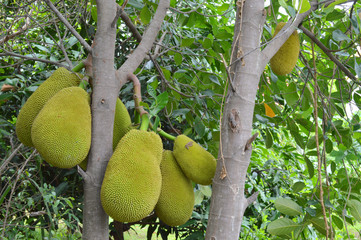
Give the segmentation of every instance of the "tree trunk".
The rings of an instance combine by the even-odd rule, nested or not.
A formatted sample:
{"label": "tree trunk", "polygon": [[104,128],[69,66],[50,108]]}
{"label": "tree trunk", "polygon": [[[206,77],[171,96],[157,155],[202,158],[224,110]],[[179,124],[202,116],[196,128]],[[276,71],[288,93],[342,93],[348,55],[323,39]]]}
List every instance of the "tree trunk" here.
{"label": "tree trunk", "polygon": [[115,80],[114,56],[116,33],[116,25],[111,26],[116,14],[117,4],[113,1],[97,1],[97,8],[98,24],[92,51],[93,64],[93,75],[92,114],[92,141],[89,156],[86,175],[84,173],[84,198],[83,221],[84,230],[83,231],[83,239],[105,240],[109,238],[109,219],[102,207],[100,199],[100,191],[102,182],[107,164],[112,154],[112,141],[115,103],[118,95],[119,83]]}
{"label": "tree trunk", "polygon": [[[262,33],[264,21],[264,0],[247,0],[237,2],[237,13],[234,34],[230,75],[232,84],[229,84],[228,93],[226,97],[221,129],[221,143],[218,158],[216,174],[213,181],[213,190],[206,236],[206,239],[213,240],[217,240],[238,239],[243,216],[245,210],[250,203],[255,200],[257,194],[247,199],[244,195],[244,191],[247,169],[249,164],[252,151],[250,141],[252,128],[253,116],[255,101],[259,79],[263,70],[260,65],[261,56],[260,47],[260,38]],[[235,61],[242,56],[245,56],[240,59]]]}

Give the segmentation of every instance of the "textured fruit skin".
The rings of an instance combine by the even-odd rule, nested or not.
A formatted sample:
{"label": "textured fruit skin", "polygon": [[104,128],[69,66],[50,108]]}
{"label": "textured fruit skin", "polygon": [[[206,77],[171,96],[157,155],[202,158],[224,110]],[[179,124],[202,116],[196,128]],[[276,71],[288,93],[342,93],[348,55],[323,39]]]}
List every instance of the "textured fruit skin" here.
{"label": "textured fruit skin", "polygon": [[215,174],[216,166],[216,159],[207,151],[201,146],[188,137],[184,135],[178,135],[175,140],[174,143],[173,153],[178,163],[186,176],[191,180],[198,184],[207,185],[211,184],[213,178]]}
{"label": "textured fruit skin", "polygon": [[[285,43],[284,43],[275,55],[271,58],[270,63],[271,68],[273,72],[277,75],[285,75],[291,73],[297,62],[299,54],[300,49],[300,45],[299,36],[297,30],[295,30]],[[285,22],[281,22],[277,24],[275,31],[274,36],[276,36],[286,23]]]}
{"label": "textured fruit skin", "polygon": [[24,105],[21,109],[19,114],[17,118],[16,127],[16,133],[20,141],[25,145],[32,147],[34,146],[32,142],[31,135],[31,128],[34,120],[37,115],[43,107],[48,100],[52,97],[59,91],[64,88],[74,86],[78,86],[80,82],[82,76],[71,73],[66,68],[60,67],[45,81],[40,85],[37,89],[28,99]]}
{"label": "textured fruit skin", "polygon": [[162,159],[163,144],[160,138],[156,133],[140,130],[132,129],[121,139],[108,163],[102,185],[101,190],[101,200],[103,208],[108,215],[119,222],[132,222],[141,220],[152,212],[158,200],[160,194],[162,179],[160,169],[160,163]]}
{"label": "textured fruit skin", "polygon": [[117,98],[115,111],[113,137],[113,150],[115,149],[120,139],[130,130],[131,126],[131,119],[126,107],[125,106],[119,98]]}
{"label": "textured fruit skin", "polygon": [[157,204],[155,208],[155,211],[160,220],[170,226],[177,226],[181,225],[185,223],[189,220],[191,216],[193,211],[194,201],[194,194],[193,187],[191,182],[184,174],[174,157],[172,151],[166,149],[163,153],[162,161],[160,166],[161,170],[162,178],[162,184],[161,193]]}
{"label": "textured fruit skin", "polygon": [[91,115],[89,101],[89,97],[86,91],[78,87],[69,87],[61,90],[48,101],[35,119],[31,131],[32,140],[35,147],[43,158],[49,163],[56,167],[63,168],[70,168],[75,166],[82,162],[86,157],[89,151],[91,142]]}

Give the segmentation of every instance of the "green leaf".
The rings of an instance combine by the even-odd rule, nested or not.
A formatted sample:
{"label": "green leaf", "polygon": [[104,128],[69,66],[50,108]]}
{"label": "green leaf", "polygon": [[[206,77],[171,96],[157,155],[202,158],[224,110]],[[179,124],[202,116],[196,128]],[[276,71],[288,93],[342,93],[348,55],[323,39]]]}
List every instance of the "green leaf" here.
{"label": "green leaf", "polygon": [[338,216],[334,215],[332,215],[332,220],[339,229],[343,229],[344,224],[343,223],[343,222]]}
{"label": "green leaf", "polygon": [[302,209],[297,203],[290,199],[284,198],[279,198],[275,200],[275,206],[277,210],[284,214],[291,216],[301,215],[303,213],[302,210]]}
{"label": "green leaf", "polygon": [[203,137],[205,133],[205,127],[202,121],[198,115],[195,120],[195,126],[194,124],[195,130],[199,136],[199,137]]}
{"label": "green leaf", "polygon": [[196,190],[195,192],[195,196],[194,205],[200,205],[202,202],[204,198],[204,194],[199,190]]}
{"label": "green leaf", "polygon": [[289,84],[288,87],[287,86],[284,90],[283,98],[284,97],[286,101],[289,106],[292,106],[297,103],[298,100],[299,102],[299,96],[297,92],[297,88],[295,83],[293,82]]}
{"label": "green leaf", "polygon": [[141,11],[140,14],[140,18],[142,22],[146,25],[150,22],[151,17],[151,13],[147,6],[144,6]]}
{"label": "green leaf", "polygon": [[206,186],[200,185],[200,190],[204,195],[205,196],[209,198],[210,198],[212,194],[212,190],[210,186],[208,185]]}
{"label": "green leaf", "polygon": [[309,176],[311,179],[314,175],[314,168],[313,164],[306,155],[305,158],[305,159],[308,170]]}
{"label": "green leaf", "polygon": [[[151,115],[155,115],[160,111],[167,105],[168,101],[168,93],[166,92],[164,92],[162,93],[156,97],[156,102],[153,109],[151,113],[153,114]],[[153,107],[153,104],[152,105]]]}
{"label": "green leaf", "polygon": [[350,212],[353,217],[359,222],[361,222],[361,202],[354,199],[349,199],[347,203],[350,208]]}
{"label": "green leaf", "polygon": [[308,0],[302,0],[300,3],[300,7],[299,12],[300,14],[305,12],[309,10],[311,7],[311,6]]}
{"label": "green leaf", "polygon": [[193,44],[193,43],[195,39],[193,38],[183,38],[181,42],[181,47],[188,47]]}
{"label": "green leaf", "polygon": [[269,129],[266,129],[266,148],[271,148],[273,144],[273,137],[271,133],[270,134]]}
{"label": "green leaf", "polygon": [[325,142],[325,146],[326,150],[327,153],[331,153],[333,149],[333,144],[331,140],[329,139],[328,138]]}
{"label": "green leaf", "polygon": [[293,231],[299,227],[299,224],[298,224],[287,218],[280,218],[282,219],[278,219],[272,222],[267,226],[267,230],[270,234],[280,236],[284,235],[288,235],[292,233]]}
{"label": "green leaf", "polygon": [[325,222],[323,218],[313,218],[311,219],[310,220],[310,221],[316,230],[322,234],[326,236],[326,231]]}
{"label": "green leaf", "polygon": [[295,193],[296,193],[302,190],[306,186],[304,182],[296,182],[293,186],[292,188]]}
{"label": "green leaf", "polygon": [[327,13],[326,20],[328,21],[332,21],[340,19],[344,17],[345,15],[345,14],[337,10],[335,10],[333,11],[328,14]]}
{"label": "green leaf", "polygon": [[212,43],[213,44],[211,39],[207,38],[205,38],[202,43],[202,45],[204,49],[208,49],[212,47]]}
{"label": "green leaf", "polygon": [[176,52],[174,55],[174,60],[175,62],[178,66],[182,64],[183,57],[182,56],[180,53]]}
{"label": "green leaf", "polygon": [[349,37],[340,30],[339,29],[335,29],[337,30],[333,31],[332,36],[335,41],[345,41],[349,42],[352,40]]}
{"label": "green leaf", "polygon": [[297,144],[298,145],[303,149],[305,148],[305,144],[303,139],[301,135],[300,135],[298,131],[293,131],[291,130],[290,132],[293,137],[294,137]]}

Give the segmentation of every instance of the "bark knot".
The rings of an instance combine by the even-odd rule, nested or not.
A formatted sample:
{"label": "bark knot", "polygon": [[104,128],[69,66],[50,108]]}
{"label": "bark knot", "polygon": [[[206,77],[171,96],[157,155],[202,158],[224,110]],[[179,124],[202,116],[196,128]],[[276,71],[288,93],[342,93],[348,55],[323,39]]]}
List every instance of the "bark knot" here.
{"label": "bark knot", "polygon": [[234,132],[239,132],[240,130],[240,119],[239,115],[240,115],[238,110],[234,109],[233,108],[229,114],[228,121],[229,121],[229,125],[233,133]]}

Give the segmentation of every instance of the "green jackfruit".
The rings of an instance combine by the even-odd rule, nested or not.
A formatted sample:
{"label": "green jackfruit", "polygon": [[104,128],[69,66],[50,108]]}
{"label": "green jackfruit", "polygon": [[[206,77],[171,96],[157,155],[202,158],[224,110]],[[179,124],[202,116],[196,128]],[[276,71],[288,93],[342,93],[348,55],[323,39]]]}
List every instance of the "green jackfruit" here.
{"label": "green jackfruit", "polygon": [[131,119],[126,107],[125,106],[119,98],[117,98],[116,104],[114,121],[113,136],[113,150],[115,149],[119,141],[131,128]]}
{"label": "green jackfruit", "polygon": [[213,178],[215,174],[216,166],[216,159],[207,151],[201,146],[188,137],[184,135],[180,135],[175,138],[173,153],[178,163],[185,174],[188,178],[198,184],[207,185],[211,184]]}
{"label": "green jackfruit", "polygon": [[132,222],[141,220],[152,212],[158,200],[161,189],[162,179],[160,169],[160,163],[162,159],[163,144],[160,138],[156,133],[140,130],[132,129],[121,139],[116,148],[108,163],[102,185],[101,190],[101,199],[102,205],[106,213],[115,220],[122,222]]}
{"label": "green jackfruit", "polygon": [[[297,62],[299,54],[300,48],[300,43],[298,33],[296,29],[285,43],[282,46],[275,55],[271,58],[270,63],[271,68],[274,73],[278,75],[285,75],[291,73]],[[286,23],[285,22],[281,22],[277,24],[274,35],[275,36],[279,33]]]}
{"label": "green jackfruit", "polygon": [[31,139],[31,128],[34,120],[47,101],[52,97],[59,91],[64,88],[74,86],[78,86],[80,82],[82,76],[79,74],[74,74],[70,72],[66,69],[62,67],[60,67],[45,81],[41,84],[38,88],[29,98],[21,109],[19,114],[17,118],[16,127],[16,133],[20,141],[25,145],[32,147],[34,146]]}
{"label": "green jackfruit", "polygon": [[91,113],[89,104],[90,100],[86,91],[78,87],[69,87],[61,90],[48,101],[35,119],[31,131],[32,141],[35,147],[43,158],[49,163],[56,167],[63,168],[70,168],[75,166],[82,162],[86,157],[89,151],[91,142]]}
{"label": "green jackfruit", "polygon": [[161,193],[157,204],[155,208],[155,211],[160,220],[170,226],[178,226],[186,223],[191,216],[193,211],[194,201],[194,194],[193,187],[191,182],[184,174],[182,170],[176,161],[173,155],[172,151],[166,150],[163,153],[163,158],[160,166],[161,170],[162,178],[162,184]]}

